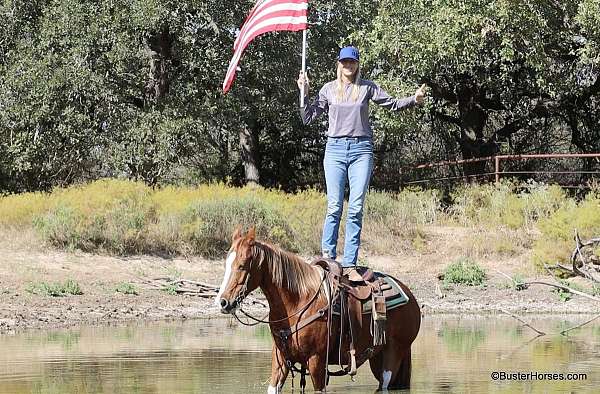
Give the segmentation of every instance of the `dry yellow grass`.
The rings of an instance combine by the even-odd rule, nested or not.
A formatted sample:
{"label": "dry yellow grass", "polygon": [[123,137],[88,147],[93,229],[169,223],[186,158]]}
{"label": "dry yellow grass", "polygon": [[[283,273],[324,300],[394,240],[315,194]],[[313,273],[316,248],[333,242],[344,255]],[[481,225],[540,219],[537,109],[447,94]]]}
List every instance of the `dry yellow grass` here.
{"label": "dry yellow grass", "polygon": [[[319,253],[322,223],[326,208],[326,199],[323,193],[311,189],[293,194],[260,188],[237,188],[218,183],[194,187],[170,186],[153,189],[141,183],[122,180],[106,179],[57,190],[50,193],[27,193],[0,198],[0,227],[4,228],[5,242],[36,248],[45,243],[61,248],[120,254],[161,253],[187,255],[222,256],[229,245],[230,235],[236,226],[256,226],[260,238],[306,255]],[[600,236],[600,209],[598,193],[592,192],[582,203],[570,198],[558,187],[531,183],[525,185],[506,182],[497,185],[465,186],[454,191],[452,205],[442,208],[439,192],[410,189],[397,193],[370,191],[365,204],[363,243],[363,252],[368,255],[404,253],[427,254],[430,250],[430,239],[437,237],[432,228],[453,226],[466,229],[467,238],[455,237],[449,248],[457,250],[456,255],[475,258],[512,257],[526,254],[533,250],[533,260],[539,264],[564,259],[570,253],[573,230],[577,228],[587,237]],[[344,219],[340,227],[340,244],[343,240]]]}

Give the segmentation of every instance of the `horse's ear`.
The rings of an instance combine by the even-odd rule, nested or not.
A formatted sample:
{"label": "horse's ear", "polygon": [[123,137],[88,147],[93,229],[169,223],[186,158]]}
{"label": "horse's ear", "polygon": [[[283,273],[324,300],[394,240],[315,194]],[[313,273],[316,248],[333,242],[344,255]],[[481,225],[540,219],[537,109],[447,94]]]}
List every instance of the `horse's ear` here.
{"label": "horse's ear", "polygon": [[250,245],[253,245],[255,241],[255,237],[256,233],[255,228],[253,225],[248,231],[246,235],[246,239],[247,239]]}
{"label": "horse's ear", "polygon": [[232,237],[232,243],[241,237],[242,237],[241,228],[241,227],[239,224],[235,229],[233,234]]}

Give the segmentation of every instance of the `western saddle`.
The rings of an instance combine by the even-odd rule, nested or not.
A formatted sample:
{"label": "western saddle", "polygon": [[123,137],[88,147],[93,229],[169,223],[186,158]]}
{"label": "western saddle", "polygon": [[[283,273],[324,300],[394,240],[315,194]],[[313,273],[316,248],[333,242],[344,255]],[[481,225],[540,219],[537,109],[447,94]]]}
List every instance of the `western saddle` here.
{"label": "western saddle", "polygon": [[[342,268],[338,262],[329,258],[315,257],[310,264],[321,267],[326,274],[329,291],[328,298],[330,312],[329,317],[333,314],[339,314],[340,323],[339,342],[340,349],[343,337],[349,340],[350,365],[343,367],[340,360],[341,372],[329,372],[329,375],[355,375],[357,367],[373,355],[375,348],[385,344],[386,300],[399,296],[399,288],[390,285],[383,274],[376,272],[367,267]],[[357,356],[355,346],[359,329],[362,325],[362,314],[371,314],[371,330],[373,337],[373,345]],[[371,300],[370,312],[363,310],[364,306]]]}

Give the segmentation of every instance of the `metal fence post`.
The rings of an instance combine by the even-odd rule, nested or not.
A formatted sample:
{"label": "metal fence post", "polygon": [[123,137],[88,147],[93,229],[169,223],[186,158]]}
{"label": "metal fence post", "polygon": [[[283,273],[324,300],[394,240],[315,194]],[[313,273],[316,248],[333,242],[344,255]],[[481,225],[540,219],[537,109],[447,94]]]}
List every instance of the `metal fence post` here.
{"label": "metal fence post", "polygon": [[499,183],[500,179],[500,158],[499,156],[495,156],[495,182],[498,183]]}

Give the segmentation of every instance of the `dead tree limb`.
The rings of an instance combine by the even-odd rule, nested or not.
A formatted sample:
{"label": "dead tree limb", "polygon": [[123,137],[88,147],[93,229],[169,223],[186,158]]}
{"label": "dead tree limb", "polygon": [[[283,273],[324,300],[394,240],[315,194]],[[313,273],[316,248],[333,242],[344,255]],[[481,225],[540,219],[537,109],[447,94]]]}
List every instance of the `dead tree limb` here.
{"label": "dead tree limb", "polygon": [[576,290],[566,286],[558,284],[554,284],[542,281],[532,281],[530,282],[526,282],[522,283],[526,286],[527,286],[535,284],[544,285],[553,287],[584,297],[597,302],[600,302],[600,298],[592,296],[592,295],[579,291]]}
{"label": "dead tree limb", "polygon": [[508,355],[504,355],[500,356],[500,359],[503,360],[512,358],[513,355],[531,343],[535,341],[543,335],[535,335],[537,336],[533,337],[524,343],[522,344],[517,348],[511,351]]}
{"label": "dead tree limb", "polygon": [[583,323],[560,332],[561,335],[565,335],[568,332],[575,329],[580,328],[596,320],[596,319],[600,318],[600,314],[598,315],[597,315],[591,319]]}
{"label": "dead tree limb", "polygon": [[[593,275],[586,271],[590,270],[589,264],[582,251],[583,247],[592,246],[600,242],[600,238],[594,238],[585,242],[582,241],[576,228],[575,233],[575,242],[576,246],[571,256],[572,271],[576,274],[580,276],[584,277],[596,283],[600,283],[600,279],[597,278]],[[581,270],[578,266],[578,257],[581,263]]]}
{"label": "dead tree limb", "polygon": [[[178,279],[167,277],[155,277],[157,278],[150,279],[140,278],[140,280],[145,286],[147,288],[154,290],[159,290],[172,292],[178,295],[185,295],[206,298],[213,298],[217,296],[219,290],[218,286],[199,281],[177,278]],[[254,305],[259,305],[263,307],[268,307],[268,305],[265,301],[255,297],[248,296],[244,298],[244,303]]]}
{"label": "dead tree limb", "polygon": [[501,313],[502,312],[512,317],[525,325],[534,331],[540,336],[546,335],[546,333],[537,329],[519,317],[509,312],[504,309],[501,309]]}

